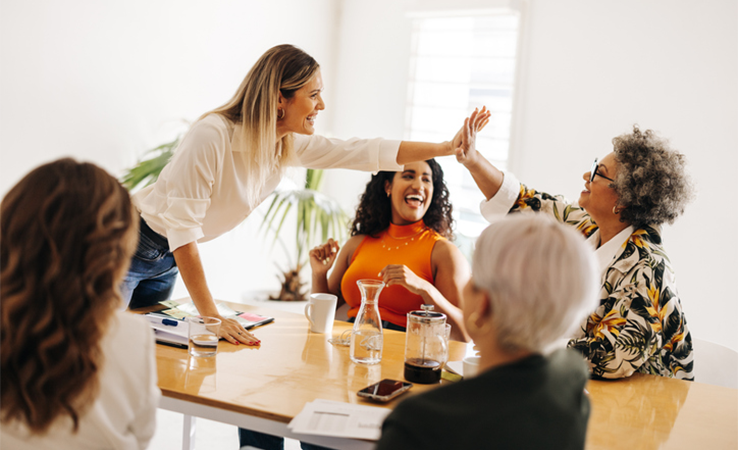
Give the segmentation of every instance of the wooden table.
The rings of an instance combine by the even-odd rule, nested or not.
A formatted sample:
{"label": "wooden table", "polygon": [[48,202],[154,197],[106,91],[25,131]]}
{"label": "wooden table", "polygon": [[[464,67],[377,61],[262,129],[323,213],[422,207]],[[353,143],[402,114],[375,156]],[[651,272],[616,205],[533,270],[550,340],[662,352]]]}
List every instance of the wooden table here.
{"label": "wooden table", "polygon": [[627,379],[604,381],[590,380],[587,388],[590,393],[592,411],[588,426],[586,445],[587,450],[615,449],[624,450],[652,449],[685,450],[708,450],[738,449],[738,390],[694,382],[683,381],[650,375],[635,374]]}
{"label": "wooden table", "polygon": [[[251,331],[262,341],[260,347],[237,346],[221,340],[216,358],[195,358],[188,355],[187,350],[157,344],[157,358],[159,385],[163,395],[160,407],[190,416],[202,417],[276,435],[280,435],[334,448],[357,449],[372,449],[375,443],[366,441],[292,434],[287,425],[303,408],[307,402],[322,399],[392,408],[399,399],[383,404],[372,403],[357,396],[357,391],[384,378],[403,380],[405,333],[385,329],[382,363],[370,366],[355,364],[349,359],[349,348],[328,343],[328,339],[352,328],[352,323],[335,321],[332,335],[309,332],[309,323],[303,315],[240,304],[228,303],[234,310],[255,312],[274,317],[276,321]],[[450,344],[450,360],[462,360],[466,352],[467,345],[453,340]],[[413,388],[400,399],[439,386],[415,384]]]}
{"label": "wooden table", "polygon": [[[384,348],[382,362],[371,367],[350,362],[349,348],[330,344],[328,335],[312,333],[303,315],[240,304],[229,304],[235,310],[256,312],[275,317],[276,321],[253,331],[262,342],[260,347],[236,346],[221,340],[216,358],[191,358],[186,350],[157,345],[157,356],[159,383],[163,396],[160,407],[190,416],[202,417],[276,435],[280,435],[334,448],[355,449],[372,449],[374,442],[292,434],[286,424],[303,409],[305,403],[320,399],[372,405],[355,394],[358,390],[384,378],[403,379],[405,333],[384,330]],[[738,449],[738,390],[638,374],[627,379],[611,381],[590,381],[587,388],[592,402],[592,413],[588,428],[587,449]],[[451,341],[449,359],[456,362],[465,356],[467,344]],[[384,406],[391,408],[403,399],[438,386],[416,384],[410,391]],[[350,323],[335,321],[332,337],[352,327]]]}

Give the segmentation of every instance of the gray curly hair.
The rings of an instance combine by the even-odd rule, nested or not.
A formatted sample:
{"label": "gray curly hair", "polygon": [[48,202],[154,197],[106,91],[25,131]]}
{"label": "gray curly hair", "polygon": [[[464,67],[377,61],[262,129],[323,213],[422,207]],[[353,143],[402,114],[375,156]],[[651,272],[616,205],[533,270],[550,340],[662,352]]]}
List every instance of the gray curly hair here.
{"label": "gray curly hair", "polygon": [[683,213],[686,205],[693,197],[693,187],[690,179],[685,170],[686,160],[683,155],[671,149],[667,141],[656,136],[652,130],[641,131],[635,124],[632,132],[621,135],[612,140],[616,159],[620,165],[617,176],[611,186],[619,197],[618,206],[622,208],[619,219],[637,228],[647,225],[660,225],[664,223],[673,223],[676,218]]}

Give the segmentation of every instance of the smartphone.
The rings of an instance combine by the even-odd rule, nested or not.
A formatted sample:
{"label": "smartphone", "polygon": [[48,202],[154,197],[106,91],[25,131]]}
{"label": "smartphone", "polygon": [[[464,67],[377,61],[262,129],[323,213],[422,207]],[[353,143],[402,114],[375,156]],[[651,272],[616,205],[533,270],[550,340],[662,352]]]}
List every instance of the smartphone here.
{"label": "smartphone", "polygon": [[358,391],[357,395],[362,397],[381,402],[386,402],[396,397],[411,388],[414,384],[407,382],[389,379],[385,379],[377,383],[371,385]]}

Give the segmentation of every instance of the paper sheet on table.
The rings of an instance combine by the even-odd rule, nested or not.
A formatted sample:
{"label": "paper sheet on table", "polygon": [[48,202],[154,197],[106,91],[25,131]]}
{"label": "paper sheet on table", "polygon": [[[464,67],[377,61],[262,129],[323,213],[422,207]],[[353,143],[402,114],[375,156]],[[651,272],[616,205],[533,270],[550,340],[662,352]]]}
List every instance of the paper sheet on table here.
{"label": "paper sheet on table", "polygon": [[392,411],[387,408],[368,406],[318,399],[305,405],[302,411],[287,425],[294,433],[319,435],[370,440],[378,440],[381,435],[381,426],[384,419]]}
{"label": "paper sheet on table", "polygon": [[459,375],[463,376],[463,361],[448,361],[445,365],[446,370]]}

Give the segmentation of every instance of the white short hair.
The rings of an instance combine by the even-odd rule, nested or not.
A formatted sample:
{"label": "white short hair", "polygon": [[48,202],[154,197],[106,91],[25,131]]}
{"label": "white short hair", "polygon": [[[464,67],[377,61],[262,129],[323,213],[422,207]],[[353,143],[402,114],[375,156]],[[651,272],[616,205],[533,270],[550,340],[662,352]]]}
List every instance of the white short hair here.
{"label": "white short hair", "polygon": [[483,231],[477,241],[473,257],[472,279],[475,286],[488,294],[493,322],[498,330],[498,344],[507,351],[524,350],[541,352],[552,343],[570,333],[583,318],[594,310],[597,304],[599,273],[592,248],[586,243],[584,237],[574,229],[541,214],[515,214],[491,225]]}

